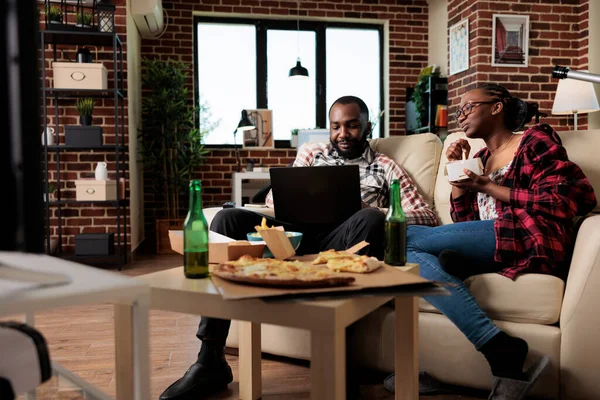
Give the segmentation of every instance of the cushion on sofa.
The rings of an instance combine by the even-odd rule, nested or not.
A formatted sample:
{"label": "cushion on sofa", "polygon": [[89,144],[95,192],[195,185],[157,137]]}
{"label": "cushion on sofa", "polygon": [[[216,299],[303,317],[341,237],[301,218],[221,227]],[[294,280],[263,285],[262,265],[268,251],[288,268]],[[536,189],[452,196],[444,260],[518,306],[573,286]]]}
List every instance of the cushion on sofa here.
{"label": "cushion on sofa", "polygon": [[430,206],[433,207],[434,192],[437,170],[439,162],[440,152],[442,145],[440,140],[436,135],[429,133],[424,134],[405,136],[395,136],[382,139],[375,139],[371,140],[370,144],[373,149],[386,155],[392,159],[404,169],[409,175],[417,187],[419,192]]}
{"label": "cushion on sofa", "polygon": [[[512,322],[550,325],[558,322],[562,305],[565,284],[563,280],[550,275],[536,274],[524,274],[519,276],[514,281],[501,275],[492,273],[473,276],[467,279],[465,283],[481,307],[489,314],[492,319]],[[440,313],[431,304],[421,298],[419,305],[421,311]]]}

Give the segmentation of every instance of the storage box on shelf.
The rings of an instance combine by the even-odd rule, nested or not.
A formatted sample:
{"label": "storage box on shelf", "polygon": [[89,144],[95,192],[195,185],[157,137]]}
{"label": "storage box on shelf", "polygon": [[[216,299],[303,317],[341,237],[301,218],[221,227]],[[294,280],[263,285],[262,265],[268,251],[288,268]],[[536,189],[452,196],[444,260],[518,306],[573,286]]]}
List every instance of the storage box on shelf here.
{"label": "storage box on shelf", "polygon": [[[53,56],[52,63],[47,63],[47,51],[41,51],[42,106],[44,129],[48,128],[51,121],[55,140],[44,146],[44,164],[46,181],[60,188],[55,195],[55,200],[45,202],[46,240],[49,246],[53,227],[59,242],[58,255],[69,256],[63,249],[65,232],[72,233],[63,229],[66,222],[62,219],[70,213],[63,212],[63,207],[78,207],[83,204],[87,207],[116,208],[116,228],[114,233],[110,233],[113,243],[110,247],[114,249],[106,259],[117,263],[119,268],[127,261],[127,202],[125,198],[124,180],[127,170],[127,164],[125,136],[125,106],[123,44],[116,33],[79,30],[62,31],[54,29],[40,31],[41,49],[51,46]],[[76,199],[60,193],[70,186],[60,185],[67,170],[66,165],[68,157],[60,156],[65,152],[78,152],[83,153],[88,151],[97,154],[112,155],[114,162],[109,181],[81,181],[76,179]],[[103,106],[109,106],[114,109],[114,129],[104,125],[104,134],[101,126],[68,125],[67,118],[62,109],[66,106],[72,107],[74,100],[83,97],[104,98]],[[66,52],[75,52],[82,46],[92,46],[110,48],[112,54],[102,62],[92,63],[60,62],[57,57]],[[46,79],[49,71],[53,72],[53,82]],[[63,131],[65,136],[63,145],[59,136]],[[56,166],[56,170],[50,171],[50,161]],[[81,259],[81,251],[77,251],[76,258]],[[120,182],[120,189],[116,189],[116,182]],[[56,222],[50,225],[52,215]],[[57,209],[52,214],[50,209]],[[99,54],[107,55],[105,51]]]}
{"label": "storage box on shelf", "polygon": [[76,188],[76,199],[79,201],[93,201],[97,200],[102,201],[113,200],[117,200],[116,181],[112,180],[81,179],[83,180],[75,180]]}
{"label": "storage box on shelf", "polygon": [[106,90],[108,87],[108,72],[106,67],[101,63],[60,62],[53,62],[52,65],[54,79],[54,83],[53,87],[57,89],[77,89],[100,90]]}
{"label": "storage box on shelf", "polygon": [[90,147],[103,146],[102,131],[102,127],[98,126],[69,125],[65,125],[65,146]]}
{"label": "storage box on shelf", "polygon": [[81,234],[75,235],[75,256],[106,256],[114,254],[114,233],[100,233],[92,234],[86,233],[88,234]]}

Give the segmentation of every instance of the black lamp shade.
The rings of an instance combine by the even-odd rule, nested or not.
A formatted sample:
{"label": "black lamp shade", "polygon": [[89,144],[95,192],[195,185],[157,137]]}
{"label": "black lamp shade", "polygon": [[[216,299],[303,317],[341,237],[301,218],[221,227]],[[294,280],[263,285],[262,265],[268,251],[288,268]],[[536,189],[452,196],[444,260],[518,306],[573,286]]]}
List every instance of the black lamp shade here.
{"label": "black lamp shade", "polygon": [[242,131],[250,130],[255,129],[255,126],[251,120],[249,119],[248,114],[246,110],[242,110],[241,114],[241,118],[238,125],[237,130]]}
{"label": "black lamp shade", "polygon": [[106,32],[113,33],[115,30],[115,5],[112,4],[105,0],[97,4],[97,10],[98,32]]}
{"label": "black lamp shade", "polygon": [[296,66],[290,69],[289,74],[289,78],[292,79],[305,79],[309,77],[308,70],[301,65],[301,62],[299,57],[297,60]]}

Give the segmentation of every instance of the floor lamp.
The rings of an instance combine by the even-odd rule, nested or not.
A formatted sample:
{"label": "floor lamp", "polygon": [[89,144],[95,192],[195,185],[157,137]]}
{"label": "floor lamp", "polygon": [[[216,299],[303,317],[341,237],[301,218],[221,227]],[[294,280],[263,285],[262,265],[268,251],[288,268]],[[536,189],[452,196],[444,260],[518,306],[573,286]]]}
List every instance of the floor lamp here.
{"label": "floor lamp", "polygon": [[584,114],[600,110],[597,96],[592,83],[579,80],[569,79],[563,79],[558,82],[557,90],[552,109],[552,115],[574,115],[574,130],[578,130],[578,114]]}

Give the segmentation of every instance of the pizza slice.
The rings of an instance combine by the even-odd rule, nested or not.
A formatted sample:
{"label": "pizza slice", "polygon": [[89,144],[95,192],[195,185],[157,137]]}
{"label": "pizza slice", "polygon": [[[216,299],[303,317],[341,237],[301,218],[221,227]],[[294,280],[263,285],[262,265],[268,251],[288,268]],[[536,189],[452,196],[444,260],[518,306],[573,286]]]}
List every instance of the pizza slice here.
{"label": "pizza slice", "polygon": [[374,257],[370,257],[365,255],[358,255],[349,253],[345,251],[339,251],[329,250],[320,253],[312,263],[315,265],[325,264],[327,268],[339,272],[368,273],[376,270],[382,266],[383,262]]}

